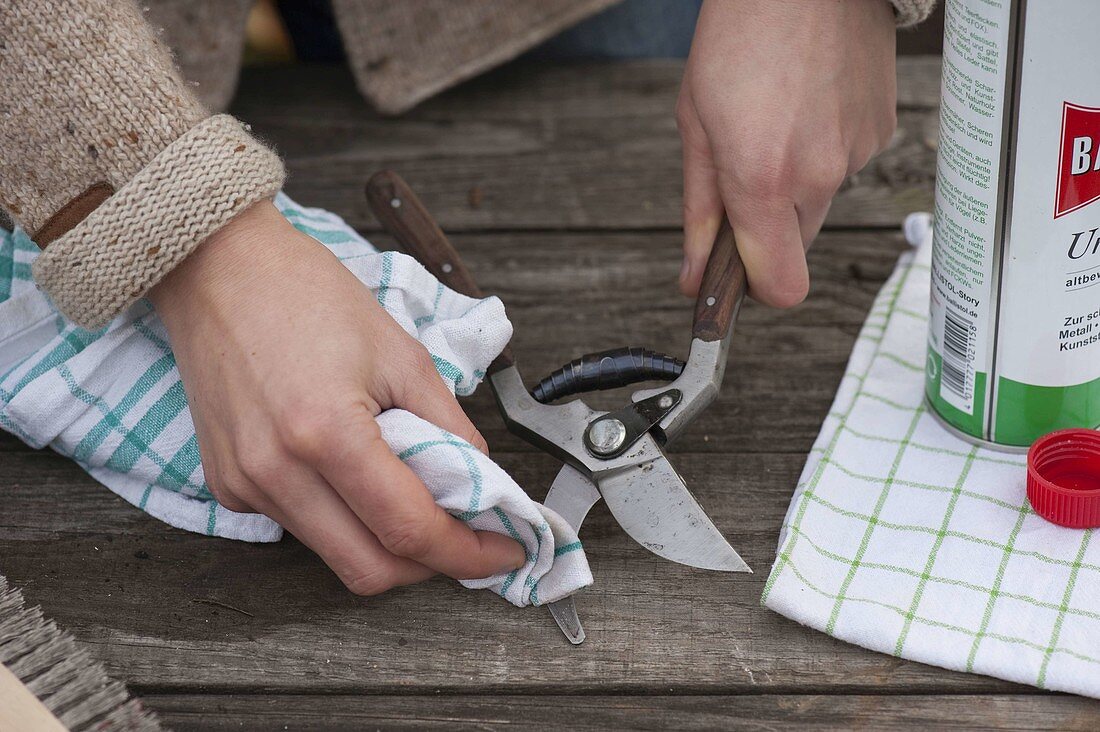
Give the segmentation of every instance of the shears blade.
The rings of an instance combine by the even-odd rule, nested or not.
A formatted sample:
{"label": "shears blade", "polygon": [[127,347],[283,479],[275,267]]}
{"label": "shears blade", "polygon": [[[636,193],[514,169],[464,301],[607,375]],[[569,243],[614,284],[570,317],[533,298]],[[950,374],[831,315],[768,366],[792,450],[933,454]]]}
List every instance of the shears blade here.
{"label": "shears blade", "polygon": [[[578,532],[592,506],[603,496],[615,518],[629,536],[651,552],[677,563],[710,570],[737,572],[752,572],[749,567],[716,527],[692,495],[684,482],[666,458],[660,457],[646,463],[602,478],[597,486],[584,474],[567,464],[562,467],[546,496],[545,505],[559,514]],[[573,595],[548,604],[552,617],[572,644],[581,644],[585,638],[585,632],[579,618]]]}
{"label": "shears blade", "polygon": [[[591,508],[600,498],[600,494],[596,487],[587,477],[571,466],[565,464],[559,472],[545,498],[544,505],[559,514],[577,533]],[[549,604],[548,608],[557,625],[572,644],[578,645],[584,641],[586,636],[578,615],[573,596],[571,595]]]}
{"label": "shears blade", "polygon": [[631,469],[611,474],[599,480],[598,489],[613,515],[628,535],[651,552],[671,561],[703,569],[734,572],[751,572],[750,568],[723,536],[692,495],[684,482],[666,458],[660,457]]}
{"label": "shears blade", "polygon": [[600,500],[600,492],[590,479],[578,470],[569,465],[563,465],[546,495],[544,505],[554,511],[564,519],[574,531],[579,533],[581,526],[592,506]]}

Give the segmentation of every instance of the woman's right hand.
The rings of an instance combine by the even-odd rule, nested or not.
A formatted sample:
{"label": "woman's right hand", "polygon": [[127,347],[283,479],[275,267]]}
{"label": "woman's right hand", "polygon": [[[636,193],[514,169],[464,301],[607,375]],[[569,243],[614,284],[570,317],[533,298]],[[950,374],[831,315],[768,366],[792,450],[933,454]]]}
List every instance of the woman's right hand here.
{"label": "woman's right hand", "polygon": [[383,310],[372,293],[324,247],[289,224],[270,201],[253,205],[206,241],[149,293],[170,337],[192,413],[207,484],[225,509],[267,514],[319,554],[353,593],[369,595],[426,579],[438,571],[457,579],[481,578],[510,571],[524,564],[524,549],[510,538],[491,532],[475,532],[440,508],[414,473],[392,453],[374,419],[383,409],[403,408],[486,450],[485,443],[437,372],[427,351]]}
{"label": "woman's right hand", "polygon": [[821,228],[834,197],[845,178],[864,167],[873,155],[888,146],[896,125],[895,12],[887,0],[707,0],[701,9],[676,111],[683,144],[684,178],[684,259],[679,283],[685,295],[697,296],[715,236],[726,217],[732,226],[753,297],[769,306],[790,307],[805,299],[810,282],[805,253]]}

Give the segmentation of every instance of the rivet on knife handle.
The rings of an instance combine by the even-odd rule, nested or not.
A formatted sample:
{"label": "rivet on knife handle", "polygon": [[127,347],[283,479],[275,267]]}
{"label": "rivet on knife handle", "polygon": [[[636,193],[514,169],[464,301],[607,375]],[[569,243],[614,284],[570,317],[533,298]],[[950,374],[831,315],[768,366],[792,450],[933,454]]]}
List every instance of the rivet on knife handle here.
{"label": "rivet on knife handle", "polygon": [[[373,212],[383,226],[398,242],[405,251],[416,259],[438,279],[453,290],[473,298],[484,298],[484,294],[452,244],[407,183],[396,172],[385,170],[372,175],[366,186],[366,196]],[[515,363],[507,345],[490,367],[491,373]]]}
{"label": "rivet on knife handle", "polygon": [[745,269],[738,252],[733,232],[728,220],[724,218],[722,225],[716,237],[703,277],[694,313],[692,336],[707,342],[721,340],[729,331],[731,325],[736,317],[747,288]]}

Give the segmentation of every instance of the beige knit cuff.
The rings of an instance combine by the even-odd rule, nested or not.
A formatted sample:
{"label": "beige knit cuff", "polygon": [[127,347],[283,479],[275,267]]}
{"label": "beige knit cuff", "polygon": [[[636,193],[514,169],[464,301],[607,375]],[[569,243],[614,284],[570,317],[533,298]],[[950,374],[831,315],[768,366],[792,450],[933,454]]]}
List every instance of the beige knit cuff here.
{"label": "beige knit cuff", "polygon": [[250,135],[237,120],[227,115],[216,115],[201,122],[170,144],[121,188],[71,230],[50,244],[34,263],[34,278],[66,316],[87,329],[100,327],[141,296],[188,255],[200,243],[252,203],[275,195],[286,176],[280,158]]}
{"label": "beige knit cuff", "polygon": [[923,21],[929,16],[935,7],[937,0],[890,0],[895,8],[896,22],[899,27],[903,27],[913,25]]}

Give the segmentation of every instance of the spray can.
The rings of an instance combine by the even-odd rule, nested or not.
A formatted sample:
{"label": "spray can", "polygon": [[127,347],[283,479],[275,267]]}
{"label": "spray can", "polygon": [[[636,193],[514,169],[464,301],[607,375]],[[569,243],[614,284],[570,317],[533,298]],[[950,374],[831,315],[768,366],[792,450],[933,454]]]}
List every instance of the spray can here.
{"label": "spray can", "polygon": [[1100,423],[1100,202],[1100,69],[1095,62],[1095,34],[1100,25],[1100,3],[1096,0],[947,0],[937,175],[926,396],[932,412],[951,429],[967,438],[1007,449],[1026,446],[1045,433],[1067,427],[1096,428]]}

